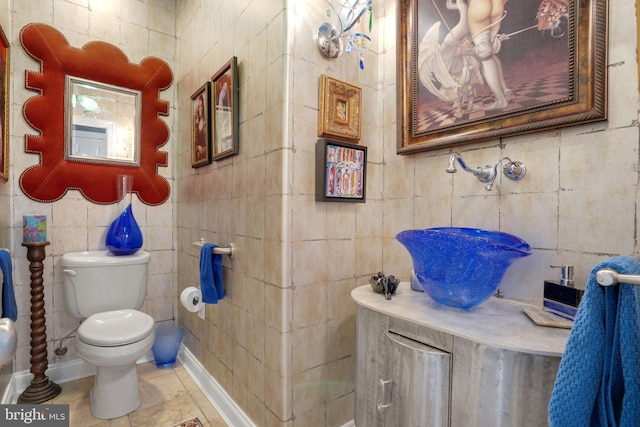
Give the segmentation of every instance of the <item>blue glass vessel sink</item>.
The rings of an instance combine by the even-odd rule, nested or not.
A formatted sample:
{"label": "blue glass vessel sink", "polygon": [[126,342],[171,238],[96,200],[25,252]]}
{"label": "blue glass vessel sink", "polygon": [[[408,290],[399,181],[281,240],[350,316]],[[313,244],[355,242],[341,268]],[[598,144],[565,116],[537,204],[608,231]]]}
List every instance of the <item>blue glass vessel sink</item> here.
{"label": "blue glass vessel sink", "polygon": [[516,259],[530,255],[533,251],[529,244],[516,236],[503,232],[470,228],[441,227],[433,228],[401,231],[395,238],[406,247],[412,258],[415,275],[425,292],[437,302],[447,306],[464,309],[469,309],[478,305],[490,298],[496,291],[507,269]]}

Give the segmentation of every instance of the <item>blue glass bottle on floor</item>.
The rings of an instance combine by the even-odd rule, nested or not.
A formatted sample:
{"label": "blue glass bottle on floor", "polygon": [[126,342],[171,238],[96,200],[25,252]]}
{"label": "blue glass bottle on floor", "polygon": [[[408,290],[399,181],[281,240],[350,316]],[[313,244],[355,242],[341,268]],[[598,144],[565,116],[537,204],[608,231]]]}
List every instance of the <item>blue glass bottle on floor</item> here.
{"label": "blue glass bottle on floor", "polygon": [[106,246],[109,251],[116,255],[129,255],[138,251],[142,246],[143,240],[142,233],[134,217],[131,204],[128,204],[124,210],[111,224],[107,233],[106,240]]}

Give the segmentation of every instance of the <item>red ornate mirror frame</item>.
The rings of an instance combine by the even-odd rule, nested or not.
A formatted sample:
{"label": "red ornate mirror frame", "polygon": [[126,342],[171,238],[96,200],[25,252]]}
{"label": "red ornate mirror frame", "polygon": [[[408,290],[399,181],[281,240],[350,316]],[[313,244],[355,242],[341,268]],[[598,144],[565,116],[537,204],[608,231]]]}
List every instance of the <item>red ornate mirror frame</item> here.
{"label": "red ornate mirror frame", "polygon": [[[41,135],[25,135],[25,152],[40,154],[40,164],[31,166],[20,175],[20,187],[27,196],[37,201],[52,202],[61,199],[69,189],[77,189],[90,201],[101,204],[117,202],[116,175],[125,174],[133,176],[133,188],[142,202],[151,205],[161,204],[168,198],[170,190],[168,181],[157,173],[159,166],[167,166],[167,152],[158,150],[168,141],[169,129],[159,115],[168,115],[169,102],[159,99],[159,92],[169,87],[174,79],[171,70],[166,62],[154,57],[145,58],[139,65],[130,63],[125,54],[114,45],[99,41],[87,43],[80,49],[71,47],[65,37],[53,27],[43,24],[28,24],[21,30],[20,41],[26,52],[40,62],[41,72],[25,71],[25,88],[41,92],[26,101],[23,107],[23,114],[27,122]],[[106,164],[71,161],[65,159],[65,80],[67,75],[73,76],[141,92],[142,101],[141,116],[141,141],[140,166]]]}

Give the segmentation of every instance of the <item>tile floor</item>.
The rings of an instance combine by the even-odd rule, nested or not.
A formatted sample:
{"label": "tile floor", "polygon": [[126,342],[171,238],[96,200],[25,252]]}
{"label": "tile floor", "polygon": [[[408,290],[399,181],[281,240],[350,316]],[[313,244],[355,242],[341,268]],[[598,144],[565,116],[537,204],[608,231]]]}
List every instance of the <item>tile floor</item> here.
{"label": "tile floor", "polygon": [[92,426],[109,427],[170,427],[193,418],[198,417],[205,427],[227,427],[226,423],[179,362],[173,368],[161,369],[156,368],[155,363],[151,361],[137,366],[140,391],[142,396],[142,403],[135,411],[117,419],[105,420],[96,419],[91,414],[89,402],[89,393],[93,383],[93,376],[61,384],[62,392],[50,402],[56,404],[69,404],[70,427],[88,427]]}

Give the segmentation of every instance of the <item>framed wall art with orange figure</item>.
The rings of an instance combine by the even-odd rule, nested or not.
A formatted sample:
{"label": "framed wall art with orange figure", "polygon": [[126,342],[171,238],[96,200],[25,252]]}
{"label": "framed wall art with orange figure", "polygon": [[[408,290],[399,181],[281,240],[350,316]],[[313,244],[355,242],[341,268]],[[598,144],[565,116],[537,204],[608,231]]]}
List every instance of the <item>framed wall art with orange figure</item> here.
{"label": "framed wall art with orange figure", "polygon": [[191,97],[192,103],[191,111],[192,125],[192,167],[196,168],[211,163],[212,158],[211,145],[211,117],[210,113],[211,97],[210,81],[201,86]]}
{"label": "framed wall art with orange figure", "polygon": [[403,154],[470,143],[505,136],[540,131],[607,119],[606,81],[607,0],[538,0],[522,1],[490,0],[398,0],[397,23],[397,117],[398,129],[397,152]]}
{"label": "framed wall art with orange figure", "polygon": [[9,67],[10,60],[9,53],[10,49],[8,39],[0,26],[0,181],[8,182],[9,152],[9,108],[10,104],[9,95],[9,80],[10,76]]}

